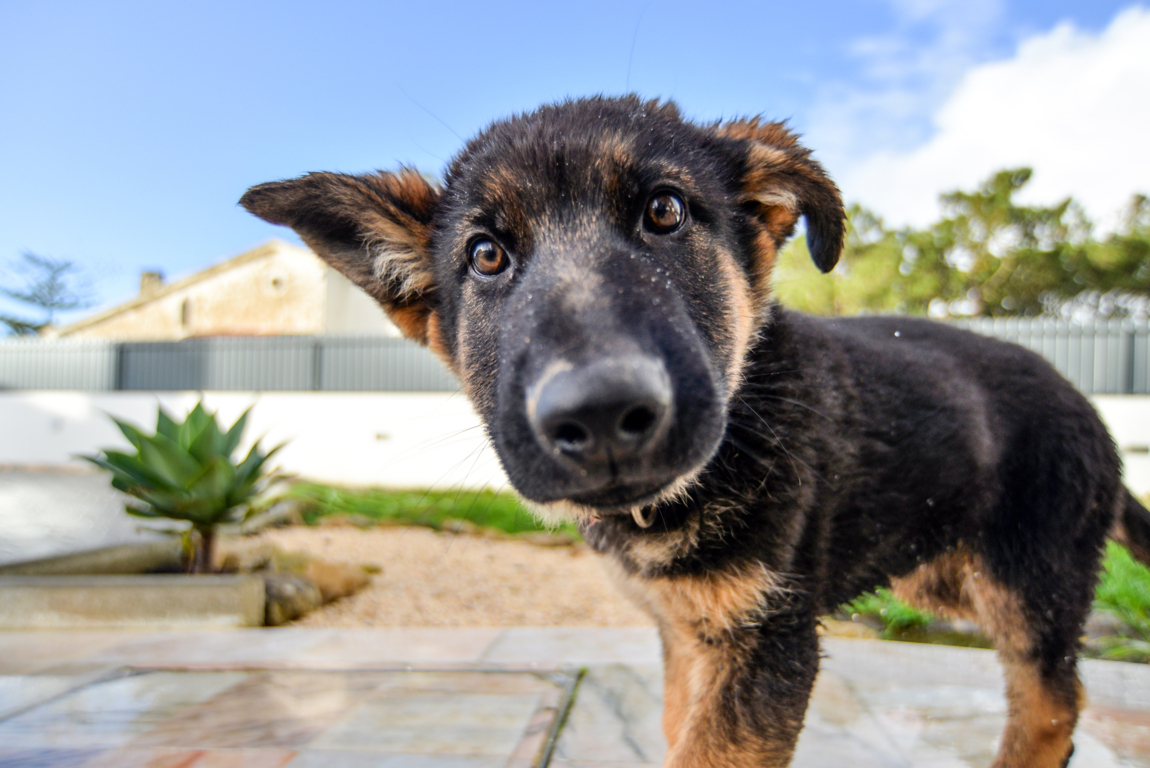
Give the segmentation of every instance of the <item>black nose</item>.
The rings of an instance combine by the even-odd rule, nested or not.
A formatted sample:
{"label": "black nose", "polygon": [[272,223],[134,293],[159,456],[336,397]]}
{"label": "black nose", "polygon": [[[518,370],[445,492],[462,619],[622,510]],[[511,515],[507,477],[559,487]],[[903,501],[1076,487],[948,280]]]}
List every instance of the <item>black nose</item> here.
{"label": "black nose", "polygon": [[556,367],[546,372],[528,391],[528,411],[532,426],[542,444],[584,464],[622,461],[639,456],[649,449],[663,433],[671,412],[672,395],[670,379],[661,361],[643,355],[602,359],[577,368]]}

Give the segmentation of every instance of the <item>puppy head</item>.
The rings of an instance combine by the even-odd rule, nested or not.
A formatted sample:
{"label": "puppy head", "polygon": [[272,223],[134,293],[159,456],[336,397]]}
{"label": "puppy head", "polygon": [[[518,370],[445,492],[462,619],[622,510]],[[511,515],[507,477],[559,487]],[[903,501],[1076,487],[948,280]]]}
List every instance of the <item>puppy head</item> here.
{"label": "puppy head", "polygon": [[511,482],[529,500],[586,516],[629,511],[641,525],[642,511],[686,486],[712,458],[725,432],[727,405],[739,384],[743,360],[768,312],[770,271],[778,250],[804,216],[813,259],[824,272],[835,266],[842,243],[843,211],[837,189],[783,125],[750,120],[702,127],[683,120],[674,105],[628,99],[593,98],[562,103],[494,124],[470,142],[449,167],[442,190],[411,171],[353,176],[322,173],[251,188],[240,203],[267,221],[291,226],[321,256],[376,298],[407,335],[435,349],[456,372],[484,421]]}

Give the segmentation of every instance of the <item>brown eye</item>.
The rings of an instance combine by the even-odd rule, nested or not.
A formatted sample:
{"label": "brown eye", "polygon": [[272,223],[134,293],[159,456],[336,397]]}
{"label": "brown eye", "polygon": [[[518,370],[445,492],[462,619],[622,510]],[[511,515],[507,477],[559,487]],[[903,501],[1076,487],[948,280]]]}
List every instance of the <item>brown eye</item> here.
{"label": "brown eye", "polygon": [[685,218],[685,204],[679,196],[670,192],[660,192],[651,198],[647,206],[645,214],[645,225],[649,230],[658,234],[667,234],[676,230],[681,226]]}
{"label": "brown eye", "polygon": [[498,244],[488,239],[481,239],[476,241],[471,245],[469,258],[472,269],[477,273],[484,276],[494,276],[504,271],[509,265],[509,259],[505,252]]}

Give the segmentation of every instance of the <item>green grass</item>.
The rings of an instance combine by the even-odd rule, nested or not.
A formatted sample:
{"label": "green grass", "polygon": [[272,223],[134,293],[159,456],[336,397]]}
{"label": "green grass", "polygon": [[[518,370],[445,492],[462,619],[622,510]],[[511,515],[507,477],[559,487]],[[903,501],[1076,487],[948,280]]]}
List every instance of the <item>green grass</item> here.
{"label": "green grass", "polygon": [[843,606],[842,611],[848,614],[868,618],[882,626],[881,636],[884,639],[896,639],[908,631],[924,628],[935,619],[930,614],[922,612],[898,600],[888,589],[880,588],[874,592],[865,594]]}
{"label": "green grass", "polygon": [[[1109,542],[1105,556],[1093,607],[1117,616],[1127,627],[1120,635],[1104,639],[1097,648],[1088,649],[1088,654],[1102,658],[1150,663],[1150,570],[1133,559],[1127,550],[1117,543]],[[843,606],[840,612],[861,618],[880,627],[883,639],[916,639],[924,636],[923,631],[935,620],[933,616],[909,606],[895,598],[889,590],[880,589],[875,592],[866,594]]]}
{"label": "green grass", "polygon": [[[293,486],[286,496],[304,501],[302,515],[306,523],[315,524],[328,515],[359,515],[381,523],[415,525],[441,529],[452,520],[464,520],[481,528],[494,529],[511,534],[546,530],[514,495],[489,491],[448,491],[367,489],[348,489],[309,483],[300,483]],[[576,529],[564,527],[571,533]]]}
{"label": "green grass", "polygon": [[1130,630],[1121,636],[1108,639],[1100,655],[1104,658],[1150,663],[1150,570],[1136,561],[1125,548],[1111,541],[1108,545],[1099,584],[1095,596],[1095,608],[1109,612],[1121,619]]}

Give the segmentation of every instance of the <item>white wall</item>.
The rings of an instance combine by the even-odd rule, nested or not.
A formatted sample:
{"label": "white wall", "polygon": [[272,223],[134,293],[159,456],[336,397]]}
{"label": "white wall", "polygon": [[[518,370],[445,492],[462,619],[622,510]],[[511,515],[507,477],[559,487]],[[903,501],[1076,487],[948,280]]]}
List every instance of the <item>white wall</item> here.
{"label": "white wall", "polygon": [[[205,392],[205,407],[218,412],[222,424],[230,424],[249,406],[253,406],[246,433],[249,442],[261,437],[265,448],[290,440],[275,460],[282,469],[310,479],[349,484],[375,484],[396,487],[504,487],[505,478],[473,410],[462,395],[447,393],[275,393]],[[105,413],[154,431],[157,403],[181,418],[199,400],[198,392],[151,393],[127,392],[19,391],[0,393],[0,465],[88,465],[71,457],[75,454],[92,454],[103,448],[127,448],[127,442]]]}
{"label": "white wall", "polygon": [[1150,494],[1150,396],[1097,395],[1091,399],[1109,429],[1122,456],[1124,462],[1126,483],[1131,490],[1140,495]]}
{"label": "white wall", "polygon": [[390,320],[377,302],[339,273],[328,267],[324,274],[326,296],[325,305],[324,333],[330,335],[380,335],[394,338],[401,335],[398,329]]}
{"label": "white wall", "polygon": [[[396,487],[504,487],[505,478],[474,412],[460,393],[265,393],[208,392],[204,396],[206,407],[218,411],[223,422],[230,423],[247,407],[254,404],[247,433],[250,440],[262,436],[265,447],[291,440],[278,456],[279,466],[303,477],[337,483],[386,485]],[[126,442],[105,413],[153,429],[157,402],[179,416],[196,404],[198,393],[16,391],[0,393],[0,465],[78,465],[72,454],[93,453],[104,447],[126,447]],[[1127,484],[1138,494],[1150,493],[1150,396],[1095,396],[1093,400],[1124,456]]]}

